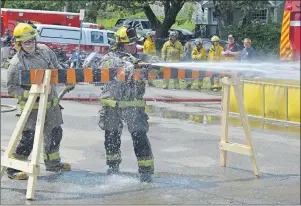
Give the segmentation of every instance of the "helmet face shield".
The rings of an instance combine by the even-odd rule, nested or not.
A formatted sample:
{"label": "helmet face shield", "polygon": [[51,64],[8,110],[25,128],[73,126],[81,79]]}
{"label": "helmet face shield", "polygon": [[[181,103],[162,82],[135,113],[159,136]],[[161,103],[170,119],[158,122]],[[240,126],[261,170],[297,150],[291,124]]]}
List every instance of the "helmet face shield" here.
{"label": "helmet face shield", "polygon": [[136,32],[135,28],[131,27],[121,26],[117,31],[115,35],[116,39],[116,42],[119,43],[129,44],[133,44],[140,40]]}
{"label": "helmet face shield", "polygon": [[35,31],[30,31],[32,32],[22,34],[17,36],[13,36],[15,37],[15,41],[24,41],[29,40],[34,38],[39,34]]}
{"label": "helmet face shield", "polygon": [[129,27],[127,30],[127,35],[131,43],[137,41],[137,35],[135,29],[133,27]]}

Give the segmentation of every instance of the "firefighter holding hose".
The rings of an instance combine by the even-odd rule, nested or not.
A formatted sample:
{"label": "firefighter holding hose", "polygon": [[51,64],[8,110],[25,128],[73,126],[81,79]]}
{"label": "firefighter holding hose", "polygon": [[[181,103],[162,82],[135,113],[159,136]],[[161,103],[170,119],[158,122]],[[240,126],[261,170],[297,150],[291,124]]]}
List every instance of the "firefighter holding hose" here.
{"label": "firefighter holding hose", "polygon": [[[30,85],[20,85],[20,77],[19,72],[20,70],[41,69],[56,69],[60,68],[57,58],[54,52],[44,44],[37,44],[36,37],[38,33],[31,25],[24,23],[19,23],[15,28],[13,33],[15,40],[15,45],[17,52],[10,62],[7,77],[7,86],[9,95],[13,96],[18,99],[21,110],[23,110],[29,96]],[[54,172],[65,171],[71,170],[71,164],[61,162],[59,151],[63,133],[61,125],[63,124],[62,114],[57,93],[55,87],[52,85],[48,98],[44,132],[44,151],[43,156],[45,164],[46,170]],[[27,122],[22,133],[21,139],[12,156],[16,159],[21,160],[27,160],[33,148],[35,129],[39,104],[39,96],[30,114]],[[7,168],[8,177],[12,179],[23,180],[28,178],[26,173],[16,169],[11,168]]]}
{"label": "firefighter holding hose", "polygon": [[121,137],[123,126],[123,121],[127,123],[128,129],[132,137],[134,149],[138,164],[138,171],[140,174],[140,182],[151,182],[154,171],[154,159],[150,142],[147,136],[147,133],[149,129],[148,116],[145,111],[145,102],[143,99],[145,92],[145,81],[132,81],[134,80],[122,81],[116,80],[116,69],[120,67],[124,69],[126,74],[132,76],[137,65],[143,61],[149,61],[151,56],[141,53],[137,53],[136,46],[136,42],[138,39],[135,29],[132,27],[122,26],[117,31],[115,35],[117,44],[116,48],[103,57],[101,68],[108,68],[113,77],[109,82],[105,84],[101,92],[100,101],[102,106],[99,112],[99,125],[101,129],[105,131],[105,137],[106,163],[109,167],[107,171],[108,175],[119,173],[119,165],[122,161],[120,148],[121,144]]}
{"label": "firefighter holding hose", "polygon": [[[143,49],[143,53],[147,54],[151,56],[156,56],[156,52],[155,39],[155,32],[150,32],[152,31],[148,32],[147,31],[146,38],[146,39],[144,43]],[[147,86],[153,86],[153,82],[149,80],[147,81],[146,82]]]}
{"label": "firefighter holding hose", "polygon": [[[206,50],[203,45],[203,43],[201,39],[196,39],[195,41],[195,45],[197,45],[193,48],[191,56],[193,61],[195,62],[206,61],[207,57]],[[198,79],[194,80],[191,87],[193,88],[200,89],[202,88],[203,84],[203,77],[202,79]]]}
{"label": "firefighter holding hose", "polygon": [[[211,39],[212,45],[209,50],[208,57],[208,61],[215,62],[219,61],[224,60],[224,56],[222,52],[224,51],[224,49],[219,43],[220,38],[217,36],[213,36]],[[213,73],[213,75],[211,79],[211,86],[213,82],[213,86],[211,88],[215,91],[219,91],[217,90],[221,89],[221,84],[220,86],[219,80],[218,73]]]}

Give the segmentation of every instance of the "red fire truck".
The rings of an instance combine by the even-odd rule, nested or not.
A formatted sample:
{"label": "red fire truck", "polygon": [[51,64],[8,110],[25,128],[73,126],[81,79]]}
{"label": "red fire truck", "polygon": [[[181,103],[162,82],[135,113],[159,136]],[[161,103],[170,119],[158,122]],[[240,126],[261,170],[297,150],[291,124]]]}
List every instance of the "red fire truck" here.
{"label": "red fire truck", "polygon": [[297,61],[301,60],[300,59],[300,27],[301,13],[300,8],[301,4],[300,1],[292,1],[286,0],[284,10],[282,24],[281,36],[280,45],[280,60]]}
{"label": "red fire truck", "polygon": [[80,27],[79,13],[63,12],[52,11],[40,10],[15,9],[6,8],[1,8],[1,34],[2,36],[6,29],[10,30],[11,34],[17,24],[21,22],[32,23],[47,24],[60,25],[65,26]]}

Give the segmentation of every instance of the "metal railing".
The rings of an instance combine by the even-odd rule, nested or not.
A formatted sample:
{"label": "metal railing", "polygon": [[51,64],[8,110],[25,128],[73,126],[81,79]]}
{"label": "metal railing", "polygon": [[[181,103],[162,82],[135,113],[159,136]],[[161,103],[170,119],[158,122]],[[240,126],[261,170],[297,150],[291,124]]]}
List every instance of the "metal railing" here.
{"label": "metal railing", "polygon": [[[289,111],[288,98],[289,98],[288,94],[289,88],[296,88],[300,89],[300,86],[294,85],[283,84],[271,83],[257,81],[247,80],[241,80],[241,82],[243,82],[242,90],[243,100],[244,98],[244,83],[257,84],[262,85],[262,115],[260,116],[248,114],[246,115],[251,118],[260,119],[266,121],[275,122],[284,123],[292,125],[299,126],[300,128],[300,122],[297,122],[289,121],[289,117],[288,115]],[[284,87],[285,89],[285,95],[284,93],[285,99],[285,120],[276,119],[272,118],[269,118],[265,116],[265,86],[275,86]],[[239,116],[239,113],[234,112],[230,112],[231,115],[235,116]]]}

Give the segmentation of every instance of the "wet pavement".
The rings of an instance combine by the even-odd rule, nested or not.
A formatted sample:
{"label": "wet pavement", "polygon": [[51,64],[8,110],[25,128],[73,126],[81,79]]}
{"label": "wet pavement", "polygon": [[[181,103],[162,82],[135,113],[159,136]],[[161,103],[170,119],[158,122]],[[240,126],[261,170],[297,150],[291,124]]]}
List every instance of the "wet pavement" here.
{"label": "wet pavement", "polygon": [[[228,152],[228,168],[219,167],[219,145],[221,130],[220,124],[204,124],[188,120],[170,119],[149,113],[150,130],[149,135],[155,158],[155,169],[154,182],[150,184],[139,182],[137,174],[137,165],[130,135],[125,126],[122,137],[122,153],[123,161],[121,165],[122,175],[109,177],[105,175],[106,169],[104,153],[104,133],[97,125],[97,117],[98,105],[90,105],[67,101],[63,101],[64,128],[64,138],[61,144],[61,155],[63,160],[72,163],[73,171],[59,174],[46,172],[42,163],[35,196],[36,200],[30,202],[25,199],[27,181],[13,181],[4,176],[2,180],[1,197],[2,205],[11,204],[164,204],[300,204],[300,139],[283,132],[271,131],[257,129],[252,131],[260,174],[259,179],[253,175],[251,162],[248,157]],[[3,148],[7,145],[17,120],[14,112],[1,114],[1,143]],[[244,143],[243,131],[241,127],[231,126],[229,130],[229,140],[238,143]],[[2,104],[13,104],[17,101],[12,99],[2,99]]]}
{"label": "wet pavement", "polygon": [[[25,200],[27,181],[13,181],[4,176],[1,182],[1,204],[104,204],[195,204],[199,205],[206,204],[232,205],[243,204],[300,204],[300,128],[290,129],[290,127],[275,125],[257,121],[252,127],[253,143],[255,150],[260,174],[260,178],[254,177],[250,157],[228,152],[227,168],[219,167],[219,145],[221,132],[220,117],[220,103],[180,103],[148,102],[147,111],[149,115],[150,130],[148,134],[151,142],[155,160],[155,172],[153,184],[140,183],[137,172],[137,164],[133,149],[131,137],[125,124],[122,137],[122,154],[121,175],[107,177],[105,173],[107,168],[105,164],[104,133],[98,126],[98,120],[97,113],[100,105],[66,101],[62,101],[64,122],[64,135],[61,145],[61,160],[72,163],[72,171],[64,173],[57,173],[46,172],[42,159],[41,174],[38,179],[34,202]],[[220,93],[207,93],[196,91],[189,91],[165,90],[154,88],[147,88],[146,97],[191,97],[202,98],[220,97]],[[1,114],[1,148],[5,149],[18,119],[15,115],[17,111]],[[243,130],[237,118],[230,118],[231,125],[229,129],[229,141],[239,143],[245,143]],[[71,96],[92,97],[99,95],[99,88],[92,85],[81,85],[67,95]],[[1,104],[17,104],[15,99],[1,99]],[[5,92],[3,86],[0,91]]]}

